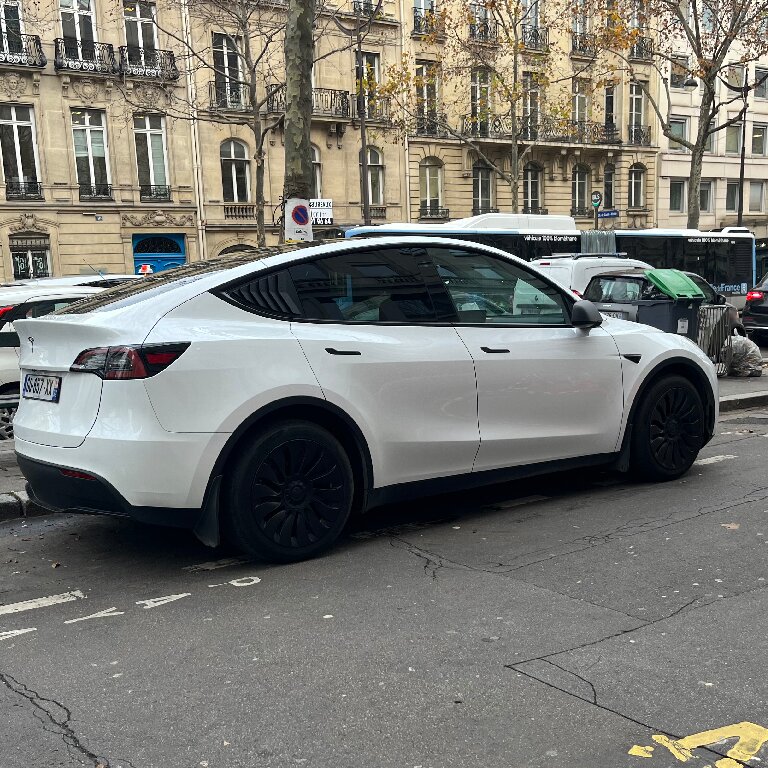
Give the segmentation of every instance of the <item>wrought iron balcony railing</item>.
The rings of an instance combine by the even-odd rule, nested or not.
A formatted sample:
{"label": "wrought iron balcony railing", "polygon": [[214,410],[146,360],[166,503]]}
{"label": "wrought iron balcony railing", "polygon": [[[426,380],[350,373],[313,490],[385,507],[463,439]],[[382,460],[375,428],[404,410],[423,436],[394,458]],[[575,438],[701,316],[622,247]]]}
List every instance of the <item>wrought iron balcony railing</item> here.
{"label": "wrought iron balcony railing", "polygon": [[121,73],[128,76],[152,78],[163,80],[175,80],[179,78],[179,73],[173,52],[169,51],[145,49],[133,46],[121,46],[119,50],[120,56],[120,69]]}
{"label": "wrought iron balcony railing", "polygon": [[47,60],[42,48],[40,37],[36,35],[21,34],[14,31],[5,31],[0,36],[0,64],[41,68],[46,66]]}
{"label": "wrought iron balcony railing", "polygon": [[498,26],[495,21],[475,19],[469,26],[469,39],[476,42],[491,43],[496,42],[498,35]]}
{"label": "wrought iron balcony railing", "polygon": [[249,89],[245,84],[233,81],[218,82],[214,81],[209,81],[209,102],[211,111],[241,111],[249,109],[250,105]]}
{"label": "wrought iron balcony railing", "polygon": [[491,207],[490,205],[481,204],[483,205],[473,205],[472,211],[472,215],[478,215],[490,213],[499,213],[499,209],[495,207]]}
{"label": "wrought iron balcony railing", "polygon": [[6,198],[10,200],[26,199],[33,200],[43,200],[42,183],[38,181],[26,181],[10,180],[6,182]]}
{"label": "wrought iron balcony railing", "polygon": [[628,128],[628,143],[633,145],[646,146],[651,146],[651,126],[631,125]]}
{"label": "wrought iron balcony railing", "polygon": [[58,70],[80,71],[95,74],[117,74],[119,70],[112,45],[93,41],[79,41],[73,38],[56,38],[55,43],[55,52],[54,67]]}
{"label": "wrought iron balcony railing", "polygon": [[482,113],[478,115],[462,115],[461,135],[476,138],[507,138],[514,135],[514,123],[513,118],[509,115],[498,115],[490,113]]}
{"label": "wrought iron balcony railing", "polygon": [[568,120],[553,116],[528,115],[521,118],[520,127],[520,139],[524,141],[537,141],[543,143],[611,144],[619,144],[621,140],[617,126],[613,123]]}
{"label": "wrought iron balcony railing", "polygon": [[426,9],[415,7],[413,10],[413,35],[420,35],[439,34],[443,29],[439,19],[435,14],[434,9]]}
{"label": "wrought iron balcony railing", "polygon": [[353,13],[368,17],[373,16],[377,6],[378,5],[371,0],[353,0],[352,5]]}
{"label": "wrought iron balcony railing", "polygon": [[640,61],[652,61],[654,52],[653,49],[653,40],[648,37],[638,37],[630,49],[629,58]]}
{"label": "wrought iron balcony railing", "polygon": [[92,200],[99,199],[111,200],[113,197],[112,184],[95,183],[97,184],[79,184],[79,196],[81,200],[86,199]]}
{"label": "wrought iron balcony railing", "polygon": [[548,28],[535,25],[522,25],[522,43],[525,48],[529,49],[542,51],[548,49],[549,45],[548,40]]}
{"label": "wrought iron balcony railing", "polygon": [[171,197],[171,190],[169,186],[165,185],[140,185],[140,200],[143,202],[166,201],[170,201]]}
{"label": "wrought iron balcony railing", "polygon": [[544,215],[548,215],[548,209],[546,208],[535,206],[524,206],[522,210],[522,214]]}
{"label": "wrought iron balcony railing", "polygon": [[594,208],[591,206],[580,206],[571,206],[571,217],[583,218],[585,217],[594,218]]}
{"label": "wrought iron balcony railing", "polygon": [[[365,111],[365,116],[367,120],[377,122],[390,122],[390,101],[387,97],[382,98],[369,96],[363,99],[362,109]],[[352,114],[353,119],[359,119],[360,115],[360,108],[357,97],[351,100]]]}
{"label": "wrought iron balcony railing", "polygon": [[572,44],[571,55],[590,58],[594,58],[597,54],[597,46],[596,35],[589,33],[572,33]]}
{"label": "wrought iron balcony railing", "polygon": [[447,220],[450,215],[449,209],[443,207],[438,203],[426,203],[422,202],[420,205],[419,218],[423,220],[429,220],[434,219]]}
{"label": "wrought iron balcony railing", "polygon": [[[349,118],[351,110],[349,93],[341,90],[322,88],[312,88],[312,115]],[[270,94],[267,100],[267,111],[271,113],[285,112],[285,87],[281,86]]]}
{"label": "wrought iron balcony railing", "polygon": [[421,136],[444,136],[449,134],[447,127],[447,115],[428,109],[424,113],[416,115],[413,128],[413,134]]}

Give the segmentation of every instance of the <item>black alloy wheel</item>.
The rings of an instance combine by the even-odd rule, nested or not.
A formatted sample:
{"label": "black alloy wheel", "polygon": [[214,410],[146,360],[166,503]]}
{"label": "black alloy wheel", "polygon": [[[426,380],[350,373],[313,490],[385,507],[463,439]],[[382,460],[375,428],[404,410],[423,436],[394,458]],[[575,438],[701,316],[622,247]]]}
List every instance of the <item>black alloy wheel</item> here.
{"label": "black alloy wheel", "polygon": [[275,562],[290,562],[314,556],[331,546],[343,529],[351,511],[353,492],[353,476],[349,460],[341,444],[327,431],[311,423],[287,422],[272,427],[245,449],[229,478],[226,520],[229,537],[235,545],[260,558]]}
{"label": "black alloy wheel", "polygon": [[634,423],[632,442],[631,463],[636,474],[650,480],[670,480],[681,476],[691,467],[704,443],[704,410],[701,397],[691,381],[680,376],[669,376],[655,383],[646,394],[638,410]]}

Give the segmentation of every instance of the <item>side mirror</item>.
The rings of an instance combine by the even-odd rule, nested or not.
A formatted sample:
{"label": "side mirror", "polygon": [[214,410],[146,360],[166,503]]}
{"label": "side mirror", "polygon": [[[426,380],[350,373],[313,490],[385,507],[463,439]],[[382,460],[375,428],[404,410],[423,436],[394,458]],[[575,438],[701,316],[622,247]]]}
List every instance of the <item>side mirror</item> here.
{"label": "side mirror", "polygon": [[575,327],[587,330],[601,325],[603,321],[603,317],[595,305],[590,301],[584,299],[575,302],[572,308],[571,319],[571,324]]}
{"label": "side mirror", "polygon": [[723,305],[727,303],[727,299],[726,298],[723,294],[717,293],[715,296],[714,304],[717,305]]}

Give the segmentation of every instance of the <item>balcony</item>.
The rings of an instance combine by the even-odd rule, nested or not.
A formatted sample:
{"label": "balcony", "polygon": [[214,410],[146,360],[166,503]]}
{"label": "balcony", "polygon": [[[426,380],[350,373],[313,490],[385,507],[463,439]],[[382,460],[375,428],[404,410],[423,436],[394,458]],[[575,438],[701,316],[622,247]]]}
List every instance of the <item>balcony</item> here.
{"label": "balcony", "polygon": [[594,218],[594,213],[595,209],[591,206],[579,206],[575,207],[572,207],[570,215],[575,218]]}
{"label": "balcony", "polygon": [[127,76],[149,78],[163,80],[175,80],[179,78],[179,72],[175,62],[173,51],[168,51],[145,49],[133,46],[121,46],[119,50],[120,56],[120,72]]}
{"label": "balcony", "polygon": [[353,0],[352,5],[353,13],[360,16],[373,17],[376,10],[377,4],[369,0]]}
{"label": "balcony", "polygon": [[651,126],[630,125],[628,128],[628,143],[632,145],[641,146],[651,146]]}
{"label": "balcony", "polygon": [[[340,118],[349,118],[351,113],[349,93],[341,90],[322,88],[312,88],[312,114],[316,116]],[[285,111],[285,86],[281,86],[271,93],[267,100],[267,113],[280,113]],[[272,89],[276,86],[268,86]]]}
{"label": "balcony", "polygon": [[511,138],[514,134],[513,118],[509,115],[497,115],[490,113],[476,115],[462,115],[461,135],[474,138],[500,139],[507,138]]}
{"label": "balcony", "polygon": [[43,200],[42,184],[38,181],[26,181],[10,180],[6,182],[6,200]]}
{"label": "balcony", "polygon": [[43,52],[40,37],[36,35],[21,34],[14,31],[5,31],[0,36],[0,64],[28,67],[42,68],[46,66],[47,59]]}
{"label": "balcony", "polygon": [[171,191],[169,186],[165,185],[140,185],[140,202],[167,202],[171,200]]}
{"label": "balcony", "polygon": [[635,42],[631,47],[629,53],[629,59],[639,61],[645,61],[649,62],[653,60],[653,42],[651,38],[647,37],[638,37]]}
{"label": "balcony", "polygon": [[416,116],[412,131],[413,135],[429,137],[437,137],[450,135],[447,125],[447,118],[445,114],[441,114],[434,111],[429,110],[422,114]]}
{"label": "balcony", "polygon": [[[368,96],[363,101],[363,107],[366,119],[371,122],[390,123],[390,100],[387,98],[379,98],[372,96]],[[360,119],[360,111],[357,98],[351,101],[352,113],[352,119]]]}
{"label": "balcony", "polygon": [[434,9],[424,9],[416,7],[413,10],[413,30],[412,34],[416,36],[424,36],[434,34],[440,34],[444,31],[439,19],[435,15]]}
{"label": "balcony", "polygon": [[[371,219],[386,219],[386,206],[374,205],[369,206],[370,215]],[[361,209],[361,215],[365,216],[364,215],[362,208]]]}
{"label": "balcony", "polygon": [[448,220],[450,215],[449,209],[440,206],[439,203],[421,203],[419,213],[419,220]]}
{"label": "balcony", "polygon": [[572,44],[571,55],[576,57],[593,58],[597,56],[597,45],[595,34],[580,33],[572,33]]}
{"label": "balcony", "polygon": [[209,97],[210,111],[214,112],[219,111],[236,111],[234,112],[246,111],[250,109],[250,92],[248,86],[243,83],[232,81],[209,81]]}
{"label": "balcony", "polygon": [[80,200],[113,200],[112,184],[106,184],[98,183],[96,184],[79,184],[79,196]]}
{"label": "balcony", "polygon": [[524,206],[522,210],[522,214],[543,215],[548,215],[548,209],[546,208],[534,206],[535,207],[528,206]]}
{"label": "balcony", "polygon": [[224,204],[224,220],[256,220],[256,206],[252,205],[234,204]]}
{"label": "balcony", "polygon": [[521,141],[545,143],[564,143],[597,145],[602,144],[620,144],[621,140],[617,126],[612,122],[575,121],[552,116],[526,116],[521,119],[520,136]]}
{"label": "balcony", "polygon": [[521,41],[523,46],[530,50],[546,51],[549,46],[548,39],[548,28],[535,25],[522,25],[521,32]]}
{"label": "balcony", "polygon": [[76,71],[91,74],[100,74],[111,75],[118,74],[119,70],[112,45],[93,41],[81,41],[71,38],[56,38],[55,42],[55,53],[54,66],[56,70]]}
{"label": "balcony", "polygon": [[488,205],[482,204],[484,205],[477,205],[473,206],[472,211],[473,216],[484,214],[493,213],[499,213],[499,209]]}
{"label": "balcony", "polygon": [[496,43],[498,36],[498,26],[496,21],[475,19],[469,26],[469,37],[471,41],[482,43]]}

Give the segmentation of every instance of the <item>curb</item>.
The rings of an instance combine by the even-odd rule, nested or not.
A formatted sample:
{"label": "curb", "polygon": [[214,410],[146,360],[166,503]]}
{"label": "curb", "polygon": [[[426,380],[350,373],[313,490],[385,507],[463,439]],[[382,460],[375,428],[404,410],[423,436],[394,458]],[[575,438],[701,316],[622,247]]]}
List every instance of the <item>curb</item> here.
{"label": "curb", "polygon": [[756,393],[749,393],[724,396],[719,399],[719,407],[720,413],[724,413],[768,405],[768,392],[758,392]]}
{"label": "curb", "polygon": [[23,490],[19,491],[0,494],[0,521],[13,520],[23,518],[48,514],[48,511],[29,499],[28,494]]}

